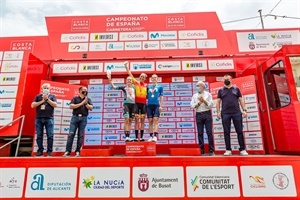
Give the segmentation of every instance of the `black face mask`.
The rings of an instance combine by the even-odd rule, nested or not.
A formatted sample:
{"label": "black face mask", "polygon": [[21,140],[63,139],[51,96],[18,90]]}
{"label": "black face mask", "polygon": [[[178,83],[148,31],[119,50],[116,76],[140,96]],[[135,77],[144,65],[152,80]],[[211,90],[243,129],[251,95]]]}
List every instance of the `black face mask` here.
{"label": "black face mask", "polygon": [[86,95],[89,93],[86,91],[82,91],[81,94]]}
{"label": "black face mask", "polygon": [[228,80],[224,80],[224,84],[227,86],[230,85],[231,82]]}

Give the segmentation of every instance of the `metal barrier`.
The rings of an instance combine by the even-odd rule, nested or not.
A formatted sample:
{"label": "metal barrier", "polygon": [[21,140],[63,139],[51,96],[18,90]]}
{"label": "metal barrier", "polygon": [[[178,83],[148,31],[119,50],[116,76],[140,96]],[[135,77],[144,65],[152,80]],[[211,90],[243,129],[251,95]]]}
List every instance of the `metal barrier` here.
{"label": "metal barrier", "polygon": [[0,145],[0,150],[5,147],[17,140],[18,140],[17,143],[15,154],[15,157],[17,157],[18,152],[20,144],[20,142],[22,134],[23,128],[25,117],[25,115],[23,115],[10,122],[4,126],[0,128],[0,131],[16,122],[20,120],[21,118],[21,123],[19,131],[18,136],[10,141],[1,146]]}

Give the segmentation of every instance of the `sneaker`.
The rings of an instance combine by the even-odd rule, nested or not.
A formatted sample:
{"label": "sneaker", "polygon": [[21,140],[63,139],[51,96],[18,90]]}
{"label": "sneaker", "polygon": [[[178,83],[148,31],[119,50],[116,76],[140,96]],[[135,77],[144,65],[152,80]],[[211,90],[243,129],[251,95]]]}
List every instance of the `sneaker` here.
{"label": "sneaker", "polygon": [[80,157],[80,152],[75,152],[75,157]]}
{"label": "sneaker", "polygon": [[144,142],[146,140],[142,138],[141,137],[140,142]]}
{"label": "sneaker", "polygon": [[138,139],[136,138],[131,141],[138,142]]}
{"label": "sneaker", "polygon": [[65,152],[63,156],[64,157],[69,157],[70,156],[70,152]]}
{"label": "sneaker", "polygon": [[240,150],[240,155],[243,156],[248,156],[249,154],[245,151],[247,150],[242,150],[241,152]]}
{"label": "sneaker", "polygon": [[149,136],[151,137],[148,139],[148,142],[152,142],[153,136]]}
{"label": "sneaker", "polygon": [[51,152],[47,152],[47,157],[52,157],[52,153]]}
{"label": "sneaker", "polygon": [[212,150],[209,154],[209,156],[214,156],[215,155],[213,151]]}
{"label": "sneaker", "polygon": [[37,157],[43,156],[43,152],[36,152],[38,153],[34,156],[39,156]]}
{"label": "sneaker", "polygon": [[204,155],[205,154],[204,150],[201,150],[201,155]]}
{"label": "sneaker", "polygon": [[155,136],[152,137],[152,142],[157,142],[157,137]]}
{"label": "sneaker", "polygon": [[132,141],[131,138],[127,137],[126,136],[125,142],[131,142]]}
{"label": "sneaker", "polygon": [[231,156],[232,154],[231,150],[226,150],[224,154],[224,156]]}

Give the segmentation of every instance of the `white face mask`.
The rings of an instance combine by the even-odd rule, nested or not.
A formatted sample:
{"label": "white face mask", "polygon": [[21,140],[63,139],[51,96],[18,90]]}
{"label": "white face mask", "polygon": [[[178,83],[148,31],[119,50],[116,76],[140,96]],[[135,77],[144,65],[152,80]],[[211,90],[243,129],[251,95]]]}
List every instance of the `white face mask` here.
{"label": "white face mask", "polygon": [[49,89],[43,89],[43,94],[49,94]]}

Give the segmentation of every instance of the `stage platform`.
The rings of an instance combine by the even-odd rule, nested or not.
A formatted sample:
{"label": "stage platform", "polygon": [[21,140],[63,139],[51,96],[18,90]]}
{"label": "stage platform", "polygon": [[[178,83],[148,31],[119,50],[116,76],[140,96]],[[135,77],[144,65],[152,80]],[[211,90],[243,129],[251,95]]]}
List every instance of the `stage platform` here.
{"label": "stage platform", "polygon": [[222,199],[294,199],[300,199],[300,156],[251,155],[246,157],[235,155],[227,157],[221,155],[211,156],[171,156],[167,155],[147,156],[135,156],[115,155],[111,156],[53,157],[44,157],[0,158],[0,198],[19,199],[132,199],[209,199],[213,200]]}

